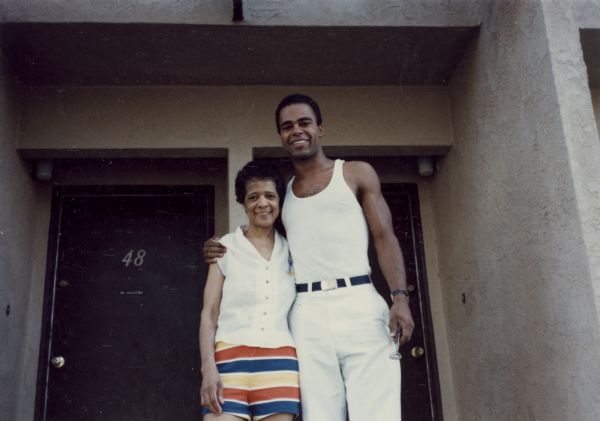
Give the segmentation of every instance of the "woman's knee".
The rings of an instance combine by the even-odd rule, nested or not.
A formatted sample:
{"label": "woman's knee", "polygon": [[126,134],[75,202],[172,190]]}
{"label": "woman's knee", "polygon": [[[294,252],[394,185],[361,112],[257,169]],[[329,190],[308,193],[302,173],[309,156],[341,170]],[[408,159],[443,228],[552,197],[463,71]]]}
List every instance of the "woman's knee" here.
{"label": "woman's knee", "polygon": [[275,414],[268,417],[262,419],[261,421],[291,421],[294,419],[295,415],[291,414],[283,413],[281,414]]}

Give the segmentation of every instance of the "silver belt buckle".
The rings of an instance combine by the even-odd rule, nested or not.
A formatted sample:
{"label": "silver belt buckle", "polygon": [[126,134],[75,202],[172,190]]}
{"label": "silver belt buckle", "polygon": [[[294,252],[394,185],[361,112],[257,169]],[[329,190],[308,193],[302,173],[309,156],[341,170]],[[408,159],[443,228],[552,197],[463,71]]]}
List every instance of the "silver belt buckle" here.
{"label": "silver belt buckle", "polygon": [[336,289],[337,287],[337,279],[327,279],[321,281],[321,290],[325,291],[327,290]]}

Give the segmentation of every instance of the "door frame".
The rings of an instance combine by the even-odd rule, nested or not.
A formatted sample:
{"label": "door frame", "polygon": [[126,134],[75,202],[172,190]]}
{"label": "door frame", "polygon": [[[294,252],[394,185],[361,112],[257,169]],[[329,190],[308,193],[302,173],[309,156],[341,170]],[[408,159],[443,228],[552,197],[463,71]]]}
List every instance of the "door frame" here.
{"label": "door frame", "polygon": [[46,421],[46,402],[50,371],[49,363],[52,350],[50,345],[52,337],[52,327],[54,312],[56,272],[58,268],[59,235],[62,210],[62,199],[67,196],[88,195],[147,195],[166,194],[170,193],[174,195],[193,194],[193,195],[206,194],[207,198],[206,211],[207,232],[214,232],[214,186],[208,185],[89,185],[83,186],[71,185],[53,186],[47,252],[47,260],[45,274],[42,317],[36,386],[36,392],[34,414],[34,421]]}
{"label": "door frame", "polygon": [[[426,352],[425,356],[427,363],[428,377],[430,382],[431,404],[431,410],[433,421],[443,421],[443,408],[441,400],[441,394],[438,364],[436,352],[434,331],[429,294],[428,280],[426,268],[425,251],[418,188],[418,184],[413,182],[387,182],[381,184],[382,194],[407,194],[409,198],[409,215],[411,221],[414,255],[416,265],[416,280],[418,284],[419,298],[419,305],[422,310],[422,322],[424,330],[428,332],[423,339]],[[394,209],[390,209],[391,213],[394,214]]]}

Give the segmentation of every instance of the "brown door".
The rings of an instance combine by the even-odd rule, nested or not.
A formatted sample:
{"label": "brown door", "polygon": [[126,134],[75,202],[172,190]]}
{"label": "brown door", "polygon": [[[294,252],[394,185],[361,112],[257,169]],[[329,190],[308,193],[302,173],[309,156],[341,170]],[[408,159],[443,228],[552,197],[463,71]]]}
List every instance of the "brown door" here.
{"label": "brown door", "polygon": [[[402,249],[406,267],[408,287],[410,291],[410,307],[415,323],[415,328],[411,341],[403,346],[401,363],[402,369],[402,420],[415,421],[423,421],[442,420],[442,414],[435,352],[425,269],[424,252],[417,188],[416,184],[405,184],[382,184],[382,191],[392,213],[394,230]],[[371,245],[370,260],[373,272],[373,282],[380,293],[390,302],[389,290],[377,262],[376,255]]]}
{"label": "brown door", "polygon": [[197,335],[203,282],[206,276],[206,267],[199,254],[200,245],[213,231],[213,192],[211,188],[162,187],[112,187],[58,188],[55,192],[50,240],[45,319],[40,360],[37,420],[85,421],[188,420],[200,420],[198,397],[200,379]]}

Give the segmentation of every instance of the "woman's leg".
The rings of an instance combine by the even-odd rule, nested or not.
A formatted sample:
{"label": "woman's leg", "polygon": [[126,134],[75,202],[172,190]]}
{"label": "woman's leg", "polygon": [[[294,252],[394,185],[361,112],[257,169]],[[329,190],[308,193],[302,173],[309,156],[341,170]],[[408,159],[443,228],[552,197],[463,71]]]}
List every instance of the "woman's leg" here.
{"label": "woman's leg", "polygon": [[213,413],[209,414],[205,414],[203,418],[204,421],[236,421],[245,420],[245,418],[238,417],[230,414],[226,414],[224,413],[220,415],[212,414]]}
{"label": "woman's leg", "polygon": [[282,414],[275,414],[261,419],[261,421],[292,421],[296,415],[284,413]]}

